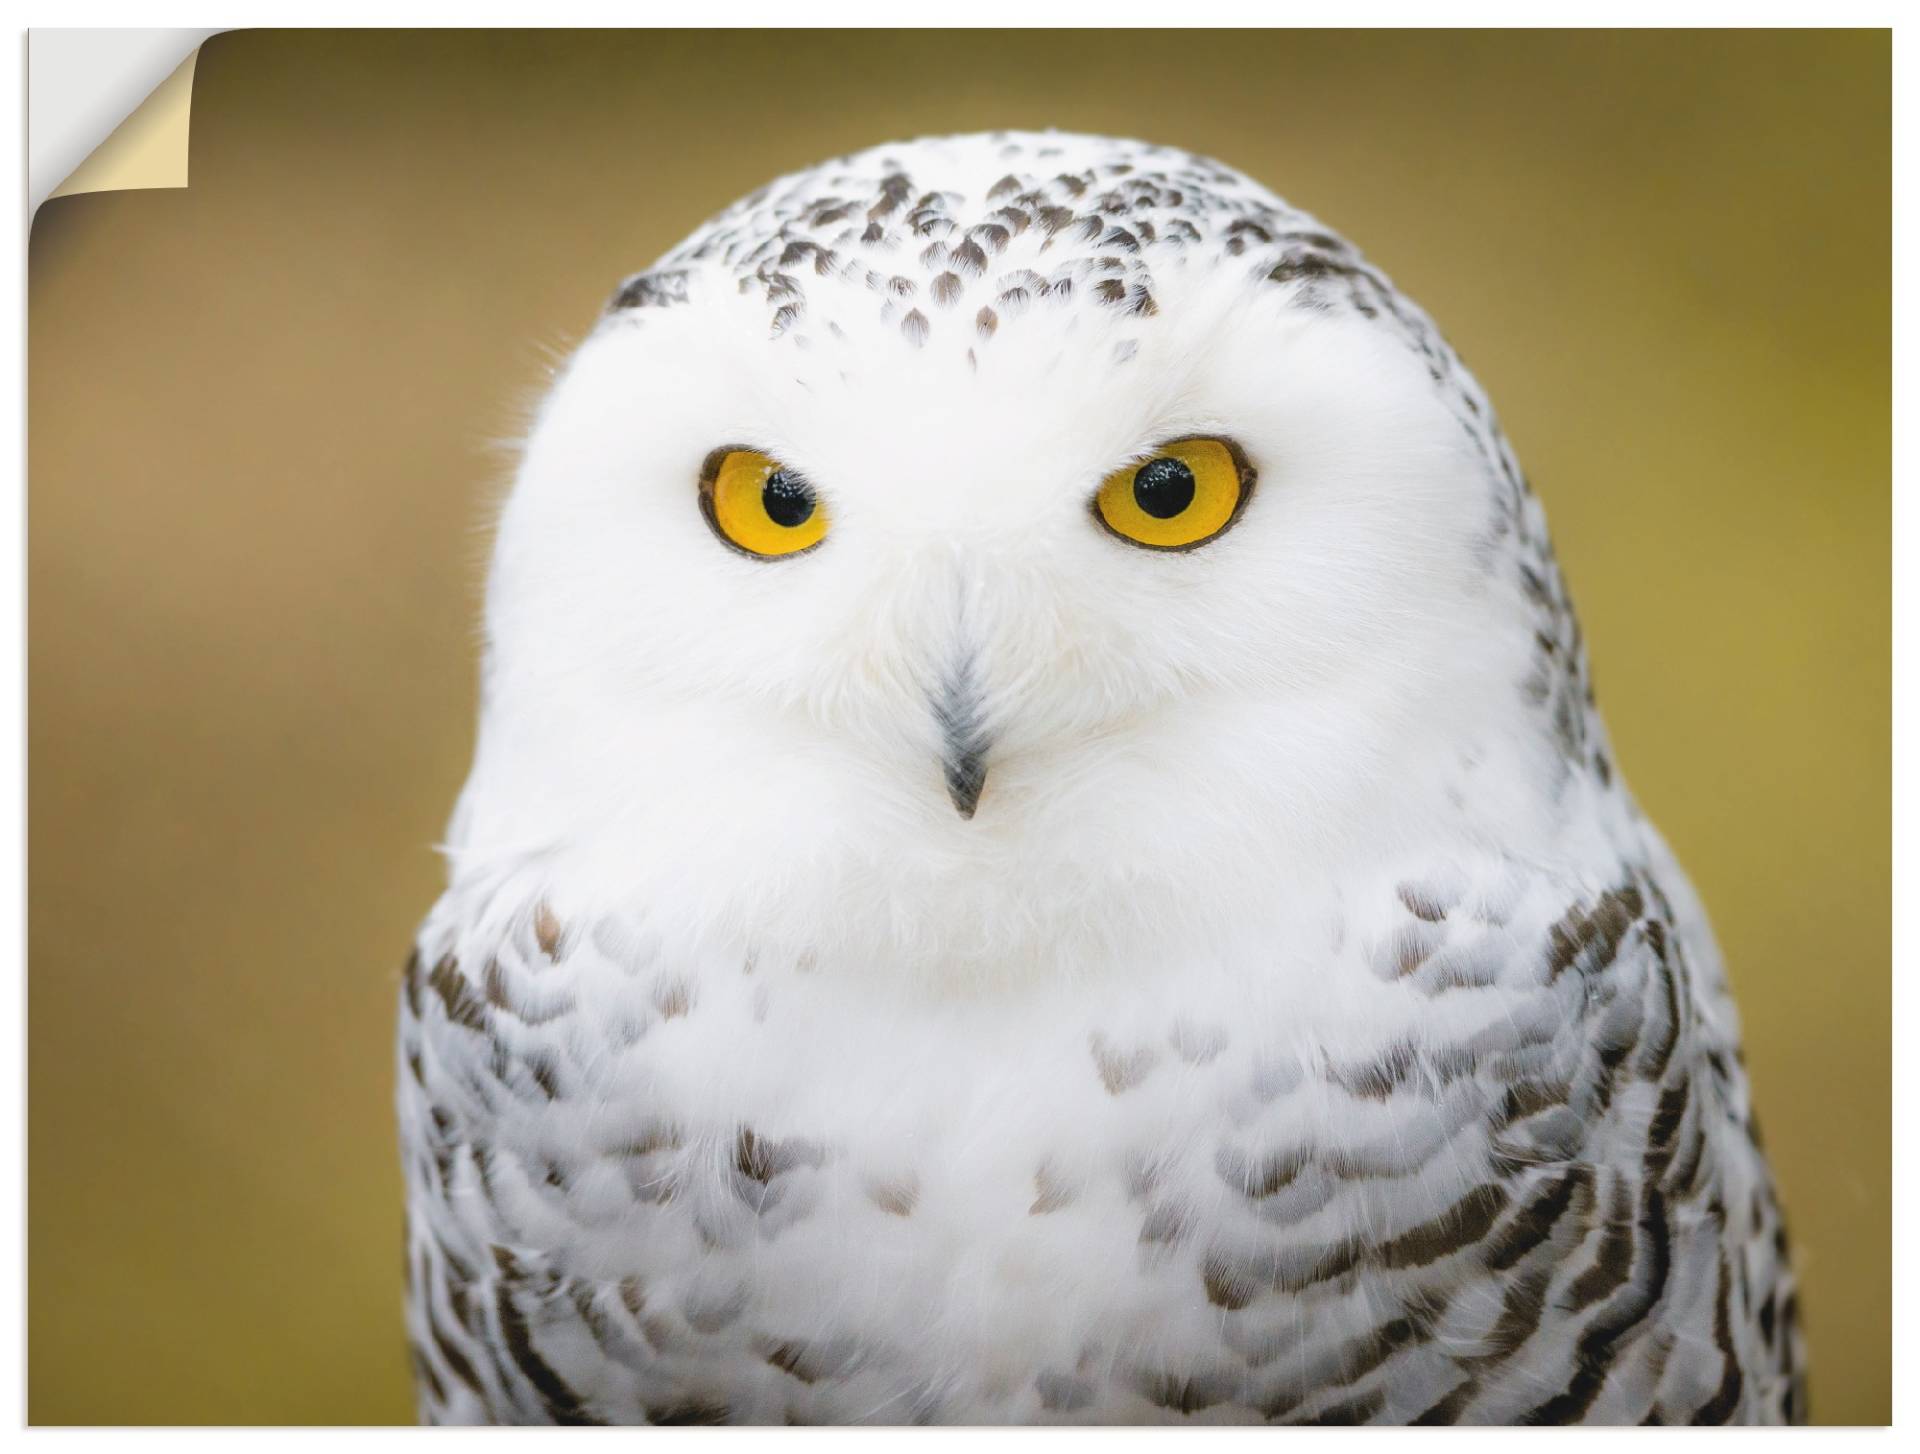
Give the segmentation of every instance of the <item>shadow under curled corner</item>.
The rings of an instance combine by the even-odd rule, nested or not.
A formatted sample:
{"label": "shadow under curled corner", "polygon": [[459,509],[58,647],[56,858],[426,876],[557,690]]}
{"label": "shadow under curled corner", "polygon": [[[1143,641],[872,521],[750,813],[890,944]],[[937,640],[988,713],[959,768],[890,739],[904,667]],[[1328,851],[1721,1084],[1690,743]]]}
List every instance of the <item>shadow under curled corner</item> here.
{"label": "shadow under curled corner", "polygon": [[90,192],[186,187],[189,183],[189,149],[194,75],[202,44],[214,31],[103,31],[35,29],[28,37],[30,204],[36,213],[42,201]]}

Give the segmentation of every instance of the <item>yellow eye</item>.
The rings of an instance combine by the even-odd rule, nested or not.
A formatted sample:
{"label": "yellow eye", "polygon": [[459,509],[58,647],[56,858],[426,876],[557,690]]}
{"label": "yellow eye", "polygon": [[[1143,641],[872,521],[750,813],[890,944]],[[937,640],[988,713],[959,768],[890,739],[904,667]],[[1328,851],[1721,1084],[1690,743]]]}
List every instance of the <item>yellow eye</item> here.
{"label": "yellow eye", "polygon": [[758,450],[730,446],[711,453],[703,470],[700,487],[700,505],[711,526],[725,543],[758,558],[793,555],[811,549],[824,538],[829,524],[826,510],[810,483],[801,475]]}
{"label": "yellow eye", "polygon": [[1095,514],[1110,531],[1135,544],[1158,550],[1183,550],[1197,546],[1222,533],[1235,520],[1253,485],[1255,474],[1236,445],[1218,438],[1191,438],[1160,446],[1149,459],[1116,472],[1104,481],[1094,499]]}

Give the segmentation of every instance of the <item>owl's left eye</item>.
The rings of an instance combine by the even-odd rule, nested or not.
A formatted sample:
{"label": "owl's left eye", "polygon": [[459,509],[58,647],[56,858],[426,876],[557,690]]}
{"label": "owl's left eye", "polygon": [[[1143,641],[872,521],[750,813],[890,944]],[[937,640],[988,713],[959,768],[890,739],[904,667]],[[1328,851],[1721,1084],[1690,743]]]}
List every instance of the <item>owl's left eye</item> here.
{"label": "owl's left eye", "polygon": [[710,454],[700,480],[700,502],[703,514],[723,542],[747,554],[762,558],[794,555],[817,546],[828,531],[827,511],[810,483],[796,471],[761,451],[743,447],[725,447]]}
{"label": "owl's left eye", "polygon": [[1254,472],[1237,445],[1221,438],[1197,437],[1170,442],[1155,449],[1149,458],[1108,475],[1093,500],[1094,515],[1113,533],[1137,545],[1164,551],[1188,550],[1221,535],[1236,520],[1254,484]]}

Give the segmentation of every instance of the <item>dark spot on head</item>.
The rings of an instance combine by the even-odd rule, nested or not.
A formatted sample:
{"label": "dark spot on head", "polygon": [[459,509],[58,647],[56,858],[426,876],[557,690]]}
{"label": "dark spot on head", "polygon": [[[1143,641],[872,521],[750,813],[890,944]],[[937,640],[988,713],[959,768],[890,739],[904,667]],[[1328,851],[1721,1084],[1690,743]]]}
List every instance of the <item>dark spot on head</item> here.
{"label": "dark spot on head", "polygon": [[970,276],[977,276],[984,270],[987,260],[986,254],[980,245],[970,237],[953,250],[952,258],[954,266],[962,272]]}
{"label": "dark spot on head", "polygon": [[998,253],[1006,248],[1011,235],[1007,228],[996,224],[979,224],[970,230],[970,240],[977,240],[984,247]]}
{"label": "dark spot on head", "polygon": [[876,220],[886,217],[905,203],[911,191],[911,181],[904,173],[894,173],[884,178],[881,183],[881,195],[867,211],[869,219]]}
{"label": "dark spot on head", "polygon": [[688,301],[688,273],[684,270],[663,270],[638,273],[624,280],[607,305],[608,312],[639,308],[667,306]]}
{"label": "dark spot on head", "polygon": [[1267,275],[1268,280],[1278,283],[1313,282],[1329,276],[1334,270],[1325,258],[1313,253],[1303,253],[1284,258],[1271,269]]}

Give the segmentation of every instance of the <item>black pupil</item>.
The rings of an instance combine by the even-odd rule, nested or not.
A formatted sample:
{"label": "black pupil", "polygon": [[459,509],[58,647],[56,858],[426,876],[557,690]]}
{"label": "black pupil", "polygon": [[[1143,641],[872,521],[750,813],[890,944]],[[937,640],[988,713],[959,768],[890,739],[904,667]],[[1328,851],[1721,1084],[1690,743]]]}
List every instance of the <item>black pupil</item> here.
{"label": "black pupil", "polygon": [[1189,507],[1195,495],[1195,481],[1191,469],[1181,460],[1170,457],[1159,457],[1140,467],[1134,476],[1133,491],[1136,502],[1147,515],[1160,519],[1168,519],[1177,516]]}
{"label": "black pupil", "polygon": [[807,522],[815,510],[815,499],[811,487],[798,475],[781,468],[769,475],[763,487],[763,506],[769,518],[778,525],[789,529]]}

